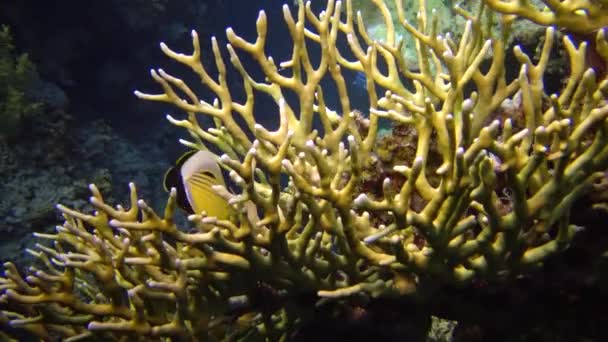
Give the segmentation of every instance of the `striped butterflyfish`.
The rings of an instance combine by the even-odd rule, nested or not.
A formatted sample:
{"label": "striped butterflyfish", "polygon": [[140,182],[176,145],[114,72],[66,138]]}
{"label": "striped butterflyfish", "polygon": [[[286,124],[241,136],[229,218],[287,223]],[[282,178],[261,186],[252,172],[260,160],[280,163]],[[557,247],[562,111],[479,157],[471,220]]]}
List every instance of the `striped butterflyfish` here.
{"label": "striped butterflyfish", "polygon": [[204,151],[190,151],[181,156],[176,162],[175,166],[170,168],[166,173],[164,179],[164,186],[167,191],[174,187],[177,191],[177,204],[185,211],[191,214],[199,214],[204,211],[208,217],[216,217],[219,219],[228,219],[232,211],[226,199],[213,190],[212,186],[217,185],[226,186],[221,170],[217,161],[217,156],[210,152]]}

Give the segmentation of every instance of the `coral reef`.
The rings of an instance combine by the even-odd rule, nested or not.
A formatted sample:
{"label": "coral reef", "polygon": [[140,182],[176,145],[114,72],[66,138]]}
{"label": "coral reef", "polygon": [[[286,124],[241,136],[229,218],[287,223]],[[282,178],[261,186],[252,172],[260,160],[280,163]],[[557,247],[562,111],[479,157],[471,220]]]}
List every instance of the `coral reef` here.
{"label": "coral reef", "polygon": [[[483,287],[487,281],[512,280],[542,266],[549,257],[568,248],[580,228],[570,222],[572,205],[602,180],[608,162],[606,80],[587,65],[585,43],[575,45],[567,35],[562,39],[570,67],[568,81],[558,94],[545,94],[543,78],[555,37],[555,28],[547,28],[538,61],[516,46],[513,52],[520,65],[516,79],[506,79],[506,38],[510,34],[512,14],[498,15],[483,5],[473,13],[460,9],[455,10],[467,20],[461,38],[437,34],[437,16],[427,16],[422,0],[416,24],[407,21],[401,1],[396,1],[398,23],[394,22],[384,1],[372,1],[385,16],[386,40],[371,41],[355,18],[352,3],[329,0],[324,11],[317,15],[302,0],[294,13],[285,5],[282,12],[293,43],[290,58],[280,63],[267,54],[268,19],[263,11],[256,21],[257,37],[249,42],[228,28],[227,60],[216,38],[210,44],[215,66],[204,66],[198,34],[192,31],[193,54],[178,53],[161,43],[161,49],[169,58],[190,68],[214,96],[202,98],[185,82],[161,69],[150,71],[164,92],[157,94],[135,93],[142,99],[169,103],[187,114],[183,120],[168,116],[170,122],[187,130],[192,139],[181,143],[194,149],[216,151],[236,190],[217,189],[235,210],[232,220],[220,220],[200,212],[190,216],[190,229],[176,225],[176,189],[171,191],[162,215],[138,197],[134,183],[130,185],[129,206],[110,206],[95,185],[90,187],[95,213],[87,214],[58,204],[65,221],[53,234],[35,234],[50,243],[28,251],[40,261],[25,271],[5,262],[5,277],[0,279],[1,322],[44,339],[159,340],[296,339],[301,328],[310,325],[316,308],[334,303],[355,321],[366,319],[365,301],[391,299],[394,306],[444,285]],[[397,159],[390,159],[395,150],[378,150],[378,129],[381,118],[400,125],[410,139],[403,142],[412,148]],[[370,112],[362,116],[351,106],[345,69],[365,74]],[[399,23],[416,41],[416,68],[409,68],[393,28]],[[377,186],[366,186],[366,175],[379,160],[400,178],[397,183],[389,173]],[[393,314],[395,335],[402,339],[421,334],[399,330],[407,325]],[[605,27],[593,36],[600,55],[606,57]],[[241,78],[240,94],[228,80],[228,60]],[[273,115],[279,126],[274,130],[258,124],[259,115]],[[485,23],[494,16],[500,18],[502,32],[496,38]],[[413,310],[423,331],[431,324],[429,312]],[[258,113],[257,101],[265,97],[272,99],[275,110]],[[337,94],[338,108],[329,108],[330,94]],[[203,125],[202,117],[212,117],[213,127]],[[253,72],[245,59],[254,60],[258,72]]]}
{"label": "coral reef", "polygon": [[[86,200],[88,196],[88,184],[93,182],[105,193],[111,193],[113,180],[128,178],[137,182],[149,202],[156,205],[165,201],[161,185],[152,181],[168,166],[158,151],[145,151],[133,146],[105,123],[98,121],[87,123],[87,127],[76,128],[73,118],[62,110],[47,111],[43,116],[25,122],[24,129],[30,138],[21,140],[17,143],[5,144],[0,165],[0,233],[7,235],[0,243],[0,261],[15,260],[22,254],[7,252],[31,244],[30,237],[32,232],[51,232],[60,217],[55,210],[55,203],[61,203],[80,210],[88,210],[92,208]],[[128,198],[117,193],[114,197],[109,198],[113,201],[121,201]],[[113,158],[107,158],[110,150],[117,155]]]}
{"label": "coral reef", "polygon": [[[365,0],[353,0],[353,7],[357,9],[357,15],[360,15],[362,21],[365,25],[365,32],[369,35],[369,39],[376,41],[383,41],[387,36],[387,27],[384,16],[388,13],[382,13],[380,8],[375,5],[373,1]],[[464,21],[462,18],[453,15],[451,1],[439,0],[430,0],[425,2],[425,15],[429,16],[432,11],[440,18],[450,18],[450,20],[440,20],[437,24],[437,30],[438,34],[444,34],[450,32],[452,35],[461,36]],[[396,39],[404,41],[403,48],[401,52],[407,60],[416,60],[416,54],[415,39],[402,25],[396,25],[391,29],[395,30]],[[406,7],[404,8],[405,18],[411,22],[416,22],[416,19],[418,11],[416,2],[404,2]],[[386,3],[386,9],[390,15],[393,22],[398,23],[398,14],[396,3],[388,1]],[[412,63],[409,67],[416,67],[416,63]]]}
{"label": "coral reef", "polygon": [[0,139],[7,139],[16,137],[20,134],[23,122],[27,116],[33,116],[41,112],[41,104],[34,102],[27,98],[26,94],[37,77],[36,71],[34,66],[26,54],[17,55],[13,44],[11,35],[8,26],[2,26],[0,33]]}

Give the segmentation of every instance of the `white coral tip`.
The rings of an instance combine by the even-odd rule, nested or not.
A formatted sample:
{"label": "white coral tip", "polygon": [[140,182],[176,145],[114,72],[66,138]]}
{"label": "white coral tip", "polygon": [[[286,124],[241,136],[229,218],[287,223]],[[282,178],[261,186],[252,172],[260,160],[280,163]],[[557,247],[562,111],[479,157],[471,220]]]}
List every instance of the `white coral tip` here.
{"label": "white coral tip", "polygon": [[354,205],[358,207],[364,206],[369,203],[369,197],[365,194],[360,194],[360,195],[356,197],[354,201]]}

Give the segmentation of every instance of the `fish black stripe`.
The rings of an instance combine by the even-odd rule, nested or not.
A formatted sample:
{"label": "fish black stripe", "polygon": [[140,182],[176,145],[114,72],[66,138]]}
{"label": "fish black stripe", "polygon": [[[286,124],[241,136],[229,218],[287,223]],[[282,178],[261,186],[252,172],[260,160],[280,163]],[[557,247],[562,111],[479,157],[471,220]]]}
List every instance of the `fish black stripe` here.
{"label": "fish black stripe", "polygon": [[192,184],[196,184],[200,186],[206,186],[210,188],[214,185],[218,185],[217,184],[216,182],[211,182],[207,180],[196,179],[194,178],[190,178],[189,180]]}
{"label": "fish black stripe", "polygon": [[190,180],[191,180],[198,183],[205,184],[217,184],[217,182],[211,181],[211,180],[195,178],[190,178]]}
{"label": "fish black stripe", "polygon": [[190,179],[205,182],[211,183],[215,183],[218,181],[214,178],[199,174],[195,174],[191,176]]}
{"label": "fish black stripe", "polygon": [[214,174],[208,171],[203,171],[201,174],[210,178],[215,179],[216,179],[215,175],[212,175]]}

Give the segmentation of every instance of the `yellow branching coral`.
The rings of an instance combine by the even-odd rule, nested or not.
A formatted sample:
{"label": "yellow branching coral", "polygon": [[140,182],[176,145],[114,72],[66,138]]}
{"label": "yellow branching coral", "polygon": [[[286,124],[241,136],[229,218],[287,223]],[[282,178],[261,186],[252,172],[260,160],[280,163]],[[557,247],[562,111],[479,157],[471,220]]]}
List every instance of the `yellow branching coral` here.
{"label": "yellow branching coral", "polygon": [[539,9],[529,0],[483,0],[489,7],[501,13],[512,15],[525,18],[542,25],[556,25],[571,32],[584,33],[591,33],[608,26],[608,2],[605,0],[541,0],[547,6],[547,10]]}
{"label": "yellow branching coral", "polygon": [[[447,279],[461,281],[483,273],[538,263],[548,254],[566,246],[576,228],[568,225],[567,208],[598,176],[604,165],[604,141],[600,133],[608,110],[604,98],[607,81],[597,82],[593,70],[585,70],[585,46],[577,47],[566,37],[564,41],[572,69],[568,83],[560,95],[544,95],[542,78],[553,43],[554,29],[548,29],[540,60],[535,64],[519,47],[514,51],[522,66],[519,78],[508,83],[505,77],[505,48],[501,39],[492,40],[483,30],[481,8],[477,15],[460,12],[469,19],[460,42],[434,34],[436,18],[426,18],[423,1],[416,26],[406,21],[400,1],[397,6],[401,23],[417,39],[419,72],[408,70],[396,42],[391,17],[382,1],[374,2],[385,15],[388,31],[384,44],[367,39],[362,21],[356,24],[349,0],[346,4],[346,18],[341,18],[341,2],[330,1],[322,16],[315,16],[308,6],[301,5],[295,19],[286,7],[284,15],[294,42],[291,59],[277,65],[265,52],[267,22],[263,11],[257,21],[258,39],[250,44],[228,29],[230,61],[242,76],[247,95],[245,104],[232,100],[225,78],[225,64],[214,40],[213,52],[219,73],[218,81],[212,79],[200,61],[198,37],[193,33],[194,54],[181,55],[162,45],[165,54],[191,68],[217,96],[215,103],[202,102],[185,83],[161,70],[151,72],[166,92],[160,95],[137,94],[142,98],[172,103],[189,114],[189,120],[169,120],[187,129],[199,142],[190,145],[201,149],[203,141],[215,144],[227,154],[222,159],[244,191],[233,199],[236,204],[252,200],[265,215],[259,222],[246,222],[282,241],[281,231],[294,223],[290,216],[296,212],[303,217],[296,226],[314,225],[317,232],[332,236],[334,253],[351,262],[355,260],[409,272],[430,272]],[[414,126],[419,136],[414,163],[395,168],[408,179],[400,189],[393,189],[388,178],[385,183],[384,198],[376,199],[355,192],[362,167],[369,161],[376,138],[379,117]],[[367,76],[370,107],[369,130],[363,136],[356,127],[342,68],[363,72]],[[276,101],[281,124],[273,133],[254,123],[252,110],[256,91],[270,95]],[[521,100],[521,128],[512,119],[492,121],[492,114],[516,93]],[[241,50],[257,61],[268,83],[256,81],[247,73],[236,52]],[[330,78],[340,98],[339,110],[327,108],[321,79]],[[429,140],[437,139],[443,163],[436,169],[427,169]],[[387,211],[393,219],[389,226],[370,227],[369,215]],[[305,41],[318,43],[324,51],[317,66],[312,64]],[[200,114],[213,115],[219,128],[203,131],[195,119]],[[256,141],[251,142],[240,127],[235,127],[234,114],[246,121]],[[289,89],[298,96],[298,115],[282,94]],[[360,290],[361,284],[369,284],[357,274],[349,274],[350,289]],[[351,51],[341,52],[335,48],[339,34],[345,34]],[[415,193],[426,202],[423,208],[415,211],[409,202]],[[421,248],[411,243],[412,234],[421,234],[427,243]],[[349,292],[340,286],[334,290],[321,290],[321,295],[335,295]],[[490,67],[484,74],[479,67],[492,49]],[[313,130],[312,121],[316,114],[323,124],[322,130]],[[290,177],[290,184],[283,188],[278,181],[283,173]],[[427,177],[431,173],[439,175],[441,181],[434,185]],[[411,80],[415,86],[409,89],[402,80]],[[377,60],[382,59],[387,68],[381,70]],[[384,94],[377,94],[376,87],[384,88]],[[257,180],[256,171],[265,175]]]}
{"label": "yellow branching coral", "polygon": [[[98,210],[92,216],[58,205],[65,219],[64,225],[57,227],[57,234],[36,234],[38,238],[53,241],[53,248],[41,245],[29,252],[41,261],[42,268],[31,267],[27,277],[23,277],[12,263],[5,263],[5,278],[0,279],[0,287],[3,292],[1,299],[6,304],[1,317],[4,322],[9,321],[11,327],[23,329],[44,340],[50,340],[60,336],[74,341],[94,336],[105,339],[118,340],[124,338],[147,340],[164,336],[188,336],[206,340],[216,333],[224,335],[213,321],[220,319],[229,303],[222,297],[220,301],[211,283],[218,279],[228,278],[227,270],[247,267],[247,260],[209,249],[203,246],[212,240],[222,240],[218,229],[203,233],[182,233],[174,224],[173,217],[176,206],[175,191],[171,192],[163,217],[158,216],[143,200],[138,200],[135,186],[130,184],[130,209],[119,206],[115,209],[106,204],[95,186],[91,186],[91,203]],[[166,238],[174,239],[175,243],[167,243]],[[223,291],[223,295],[230,296],[230,292]],[[243,287],[252,284],[245,281]],[[212,271],[222,265],[218,272]]]}
{"label": "yellow branching coral", "polygon": [[[32,253],[42,260],[45,267],[32,269],[24,278],[10,262],[1,283],[4,321],[44,338],[51,335],[163,338],[172,337],[223,338],[232,332],[218,328],[221,317],[235,307],[252,307],[256,314],[240,320],[241,328],[232,334],[260,334],[273,340],[301,323],[301,308],[282,301],[280,305],[255,309],[259,288],[276,298],[295,297],[308,293],[331,298],[363,293],[373,297],[409,295],[425,279],[461,284],[506,273],[518,274],[567,247],[578,228],[568,223],[570,207],[600,178],[608,163],[606,81],[585,66],[585,43],[577,47],[567,36],[563,39],[571,70],[567,83],[559,94],[544,94],[543,76],[554,41],[554,28],[547,29],[540,58],[535,62],[517,46],[514,53],[521,66],[517,79],[506,80],[504,37],[494,39],[483,24],[485,7],[473,14],[458,10],[468,21],[461,39],[436,34],[438,17],[426,17],[425,1],[421,1],[417,24],[406,21],[401,1],[396,0],[399,22],[393,22],[383,0],[373,1],[386,20],[387,38],[381,43],[368,39],[363,21],[356,17],[350,1],[328,1],[325,10],[318,15],[300,1],[295,14],[285,5],[282,12],[294,45],[289,60],[279,63],[267,54],[268,19],[263,11],[258,15],[256,41],[249,42],[227,28],[229,64],[224,58],[215,37],[211,44],[217,75],[201,62],[202,51],[196,31],[192,33],[193,54],[181,54],[161,43],[161,48],[168,57],[189,67],[215,96],[212,100],[200,98],[186,82],[160,69],[150,73],[163,89],[162,94],[135,93],[142,99],[171,103],[188,114],[185,120],[167,116],[173,124],[187,129],[194,141],[183,143],[198,150],[212,146],[223,153],[219,160],[239,189],[235,194],[224,193],[237,214],[232,220],[221,220],[198,213],[189,217],[194,229],[185,233],[174,224],[175,194],[173,190],[161,218],[132,192],[130,209],[107,206],[94,186],[92,203],[97,209],[95,216],[60,207],[67,221],[52,235],[39,236],[54,241],[53,248],[41,246]],[[406,180],[399,186],[385,178],[380,196],[359,192],[363,169],[372,161],[381,118],[410,126],[417,136],[415,158],[406,164],[394,167]],[[344,69],[365,74],[370,107],[364,130],[352,104]],[[277,130],[270,130],[256,122],[255,103],[262,96],[269,96],[276,105]],[[393,26],[401,25],[415,38],[418,57],[415,63],[405,61]],[[240,74],[245,97],[234,96],[227,78],[230,65]],[[245,54],[264,73],[264,80],[255,79],[242,61]],[[434,140],[441,160],[431,162],[429,149]],[[328,107],[330,90],[338,95],[338,108]],[[216,127],[202,127],[201,115],[211,116]],[[318,45],[321,55],[312,57],[311,43]],[[503,20],[503,37],[509,33],[509,20]],[[348,48],[342,51],[338,40],[345,39]],[[257,209],[257,216],[246,209],[253,204]],[[374,224],[380,214],[385,218],[383,224]],[[598,41],[606,46],[605,37],[598,35]]]}

